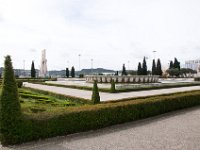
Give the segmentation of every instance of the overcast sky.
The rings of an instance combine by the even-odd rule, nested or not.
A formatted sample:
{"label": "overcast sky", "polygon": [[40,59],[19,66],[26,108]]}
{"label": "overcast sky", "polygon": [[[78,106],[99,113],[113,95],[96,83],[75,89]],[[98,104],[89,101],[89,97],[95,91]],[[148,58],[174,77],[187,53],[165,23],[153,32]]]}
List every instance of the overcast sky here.
{"label": "overcast sky", "polygon": [[[26,70],[30,68],[32,59],[34,60],[36,68],[40,67],[41,49],[47,49],[48,70],[65,68],[65,67],[74,65],[77,71],[79,68],[79,59],[78,55],[81,54],[80,59],[81,68],[91,68],[91,59],[94,59],[93,64],[94,68],[99,67],[114,69],[118,70],[122,68],[122,64],[125,63],[127,68],[136,70],[138,62],[142,60],[144,56],[148,58],[147,63],[151,64],[153,57],[160,58],[163,66],[167,66],[169,61],[177,57],[183,64],[185,60],[196,59],[200,59],[200,0],[0,0],[0,66],[3,66],[3,60],[5,55],[10,54],[13,60],[13,64],[15,68],[23,68],[23,59],[25,63]],[[153,51],[157,51],[154,56]]]}

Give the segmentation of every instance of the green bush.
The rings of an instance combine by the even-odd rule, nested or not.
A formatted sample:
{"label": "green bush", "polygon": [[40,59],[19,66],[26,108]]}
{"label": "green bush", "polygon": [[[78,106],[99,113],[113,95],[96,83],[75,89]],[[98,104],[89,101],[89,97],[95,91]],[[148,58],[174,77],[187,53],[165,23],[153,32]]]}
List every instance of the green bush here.
{"label": "green bush", "polygon": [[17,84],[18,88],[21,88],[23,84],[23,82],[21,81],[17,81]]}
{"label": "green bush", "polygon": [[59,113],[52,115],[47,114],[45,115],[40,115],[38,110],[31,110],[36,112],[35,115],[31,116],[24,115],[24,118],[18,130],[24,130],[18,138],[18,142],[22,142],[27,141],[56,136],[97,129],[112,125],[126,122],[136,120],[153,116],[168,112],[175,110],[193,106],[200,105],[200,91],[194,91],[196,92],[175,94],[166,96],[159,96],[143,99],[138,100],[113,103],[102,104],[86,106],[79,107],[71,109],[68,109],[64,112]]}
{"label": "green bush", "polygon": [[2,87],[2,91],[0,99],[0,140],[3,145],[15,143],[17,142],[22,130],[19,129],[19,124],[21,121],[21,110],[20,103],[19,99],[18,92],[17,84],[15,80],[14,73],[10,56],[6,56],[5,58],[4,67],[4,71]]}
{"label": "green bush", "polygon": [[100,103],[100,98],[97,84],[97,82],[95,79],[93,86],[92,99],[93,104],[97,104]]}
{"label": "green bush", "polygon": [[111,88],[110,92],[113,93],[117,92],[116,91],[115,87],[115,83],[113,79],[111,82]]}

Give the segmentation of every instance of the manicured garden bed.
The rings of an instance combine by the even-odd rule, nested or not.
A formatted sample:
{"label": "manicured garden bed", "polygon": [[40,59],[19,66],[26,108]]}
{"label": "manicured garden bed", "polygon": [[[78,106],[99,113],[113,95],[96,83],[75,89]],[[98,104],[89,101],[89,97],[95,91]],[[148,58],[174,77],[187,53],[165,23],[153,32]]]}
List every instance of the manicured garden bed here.
{"label": "manicured garden bed", "polygon": [[[9,141],[9,144],[21,143],[24,142],[34,140],[62,135],[65,135],[80,132],[97,129],[109,126],[111,125],[123,123],[153,116],[180,109],[200,105],[200,91],[193,91],[191,92],[179,93],[162,96],[157,96],[145,98],[136,99],[132,99],[125,101],[105,103],[94,105],[84,105],[64,107],[56,107],[56,109],[52,109],[46,110],[42,109],[32,109],[30,112],[29,105],[25,105],[21,102],[23,117],[22,115],[21,121],[17,124],[18,128],[17,136],[13,136],[13,140]],[[42,107],[43,103],[40,104]]]}

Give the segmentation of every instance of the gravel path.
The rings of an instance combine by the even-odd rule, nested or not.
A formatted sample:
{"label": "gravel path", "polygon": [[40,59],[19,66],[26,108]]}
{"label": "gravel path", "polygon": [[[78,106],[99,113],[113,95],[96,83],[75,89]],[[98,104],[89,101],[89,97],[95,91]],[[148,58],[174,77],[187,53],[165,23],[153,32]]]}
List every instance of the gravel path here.
{"label": "gravel path", "polygon": [[1,148],[1,150],[200,150],[200,107],[192,108],[174,112],[147,119],[128,123],[114,126],[94,131],[71,135],[63,137],[58,137],[40,141],[36,142],[27,143],[23,145],[15,146],[11,147]]}
{"label": "gravel path", "polygon": [[[200,90],[200,86],[194,86],[192,87],[183,87],[167,89],[160,89],[156,90],[140,91],[132,92],[114,93],[110,93],[100,92],[101,101],[117,100],[127,98],[141,97],[145,96],[149,96],[165,94],[180,92],[195,90]],[[24,83],[25,87],[29,87],[42,90],[48,91],[60,94],[68,95],[76,97],[78,97],[86,99],[91,99],[92,92],[90,91],[76,89],[59,87],[53,86],[43,85],[28,83]]]}

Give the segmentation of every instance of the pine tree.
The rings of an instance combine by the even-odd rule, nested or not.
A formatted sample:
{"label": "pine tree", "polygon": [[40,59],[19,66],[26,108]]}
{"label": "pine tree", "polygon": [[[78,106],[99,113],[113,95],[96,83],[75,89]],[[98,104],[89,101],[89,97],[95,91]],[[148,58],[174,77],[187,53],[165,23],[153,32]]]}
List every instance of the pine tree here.
{"label": "pine tree", "polygon": [[75,70],[74,65],[71,69],[71,77],[74,78],[75,76]]}
{"label": "pine tree", "polygon": [[0,140],[3,145],[11,144],[15,143],[17,138],[18,138],[19,125],[21,121],[21,108],[19,100],[17,84],[16,85],[16,80],[14,74],[11,58],[10,56],[6,56],[5,58],[4,67],[3,78],[2,87],[2,91],[0,99]]}
{"label": "pine tree", "polygon": [[141,63],[139,61],[138,66],[137,75],[142,75],[142,70]]}
{"label": "pine tree", "polygon": [[142,75],[147,75],[147,71],[146,58],[144,56],[142,67]]}
{"label": "pine tree", "polygon": [[162,72],[163,74],[162,69],[161,63],[159,58],[157,61],[157,68],[156,75],[162,76]]}
{"label": "pine tree", "polygon": [[31,70],[31,78],[35,78],[36,76],[36,72],[34,64],[34,61],[32,61]]}
{"label": "pine tree", "polygon": [[93,104],[99,104],[100,102],[100,97],[98,88],[97,83],[97,82],[95,79],[93,86],[92,99]]}
{"label": "pine tree", "polygon": [[125,64],[123,64],[122,71],[122,75],[127,75]]}
{"label": "pine tree", "polygon": [[152,75],[156,75],[157,68],[156,67],[155,59],[153,59],[152,66]]}
{"label": "pine tree", "polygon": [[66,77],[69,78],[69,70],[70,69],[66,68]]}

